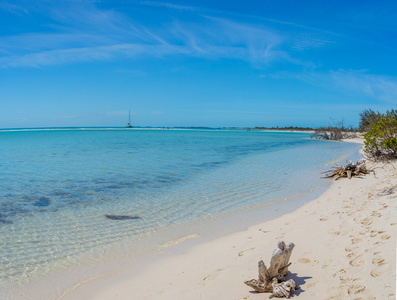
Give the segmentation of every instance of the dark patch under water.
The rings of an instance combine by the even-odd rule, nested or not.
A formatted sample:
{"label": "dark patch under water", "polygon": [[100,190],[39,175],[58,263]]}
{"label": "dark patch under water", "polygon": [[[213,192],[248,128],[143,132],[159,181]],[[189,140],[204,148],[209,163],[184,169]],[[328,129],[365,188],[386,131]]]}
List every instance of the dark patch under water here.
{"label": "dark patch under water", "polygon": [[11,224],[14,222],[6,220],[2,219],[0,219],[0,224]]}
{"label": "dark patch under water", "polygon": [[120,215],[105,215],[106,218],[113,220],[120,220],[137,219],[141,219],[141,217],[137,216]]}
{"label": "dark patch under water", "polygon": [[216,167],[224,165],[228,163],[229,162],[225,160],[223,161],[207,162],[206,162],[199,164],[193,166],[197,167]]}
{"label": "dark patch under water", "polygon": [[10,221],[4,219],[5,216],[0,213],[0,224],[11,224],[14,222]]}
{"label": "dark patch under water", "polygon": [[32,205],[40,207],[46,207],[50,205],[51,201],[49,198],[45,197],[42,197]]}
{"label": "dark patch under water", "polygon": [[108,185],[110,186],[106,186],[106,188],[111,189],[121,189],[122,187],[123,186],[115,185]]}
{"label": "dark patch under water", "polygon": [[62,197],[70,196],[70,193],[65,191],[59,190],[57,190],[53,192],[52,195],[57,196],[64,196]]}

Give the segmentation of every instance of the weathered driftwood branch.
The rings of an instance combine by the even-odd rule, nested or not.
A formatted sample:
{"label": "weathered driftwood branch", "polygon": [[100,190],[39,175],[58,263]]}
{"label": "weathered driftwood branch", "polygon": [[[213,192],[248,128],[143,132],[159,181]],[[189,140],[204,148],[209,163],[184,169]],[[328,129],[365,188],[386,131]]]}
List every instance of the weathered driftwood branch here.
{"label": "weathered driftwood branch", "polygon": [[346,166],[341,166],[333,167],[332,169],[325,172],[325,178],[329,178],[334,177],[336,176],[335,180],[337,180],[344,177],[347,178],[351,179],[353,176],[359,178],[364,178],[361,176],[368,174],[372,171],[367,169],[364,161],[358,161],[355,163],[351,162],[348,162]]}
{"label": "weathered driftwood branch", "polygon": [[[292,242],[287,245],[282,241],[278,241],[278,248],[274,250],[270,263],[269,270],[261,259],[258,264],[258,280],[254,279],[244,282],[249,286],[253,288],[256,291],[261,293],[266,292],[273,292],[272,296],[281,297],[285,296],[289,298],[290,293],[296,289],[297,289],[296,283],[291,279],[287,281],[284,280],[288,273],[289,261],[292,251],[295,246]],[[278,283],[279,281],[286,281],[284,282]]]}
{"label": "weathered driftwood branch", "polygon": [[295,246],[293,243],[289,243],[286,247],[284,241],[279,241],[278,244],[278,248],[274,250],[270,263],[269,272],[269,274],[271,278],[279,276],[284,277],[288,274],[288,265],[290,257],[292,253],[292,251]]}
{"label": "weathered driftwood branch", "polygon": [[294,280],[292,279],[279,283],[278,283],[276,278],[273,278],[272,287],[273,285],[273,291],[272,296],[271,294],[269,298],[278,297],[280,298],[283,297],[289,298],[292,291],[295,291],[297,288],[297,286]]}

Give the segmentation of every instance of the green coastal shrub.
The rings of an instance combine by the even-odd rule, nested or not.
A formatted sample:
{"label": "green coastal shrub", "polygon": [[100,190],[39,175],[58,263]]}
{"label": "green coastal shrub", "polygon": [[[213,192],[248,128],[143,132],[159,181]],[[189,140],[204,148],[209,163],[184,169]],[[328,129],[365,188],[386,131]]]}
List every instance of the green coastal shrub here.
{"label": "green coastal shrub", "polygon": [[380,119],[382,115],[378,112],[376,112],[369,108],[370,109],[366,109],[359,114],[360,116],[359,130],[362,131],[367,131],[369,130],[371,125],[377,123]]}
{"label": "green coastal shrub", "polygon": [[365,134],[365,153],[368,158],[374,160],[388,160],[397,159],[397,110],[392,109],[392,110],[386,112],[386,114],[382,114],[378,120],[370,125],[369,131]]}

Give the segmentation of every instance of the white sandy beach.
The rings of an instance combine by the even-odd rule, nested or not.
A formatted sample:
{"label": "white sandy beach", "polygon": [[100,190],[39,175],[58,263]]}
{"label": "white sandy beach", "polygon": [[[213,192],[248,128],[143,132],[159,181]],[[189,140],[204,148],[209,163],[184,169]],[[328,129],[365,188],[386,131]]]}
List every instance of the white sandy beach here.
{"label": "white sandy beach", "polygon": [[367,162],[367,167],[375,170],[375,174],[369,174],[363,179],[342,179],[333,182],[330,188],[318,198],[293,212],[242,231],[191,247],[187,251],[156,260],[137,273],[125,270],[113,275],[93,280],[80,285],[66,294],[61,300],[80,299],[205,299],[268,299],[270,294],[259,294],[244,284],[245,280],[257,278],[257,262],[262,259],[268,265],[273,251],[276,247],[278,241],[294,242],[296,246],[292,253],[289,278],[293,278],[300,287],[291,297],[298,299],[396,299],[396,290],[397,162],[393,164],[373,163]]}

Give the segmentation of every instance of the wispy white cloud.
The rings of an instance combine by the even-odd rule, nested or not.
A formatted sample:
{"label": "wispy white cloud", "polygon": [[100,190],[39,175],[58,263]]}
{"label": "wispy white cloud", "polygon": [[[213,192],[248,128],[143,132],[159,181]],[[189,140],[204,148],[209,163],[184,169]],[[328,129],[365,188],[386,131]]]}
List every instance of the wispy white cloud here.
{"label": "wispy white cloud", "polygon": [[[159,26],[150,28],[145,25],[137,23],[121,13],[111,10],[98,9],[89,2],[74,1],[65,3],[60,6],[49,6],[44,10],[50,19],[56,21],[56,33],[33,33],[4,37],[0,42],[0,67],[37,67],[49,65],[98,60],[111,60],[117,58],[133,57],[139,55],[162,57],[166,55],[185,55],[210,59],[229,58],[242,60],[257,64],[269,63],[279,60],[299,65],[299,60],[295,60],[281,48],[287,37],[279,33],[266,28],[260,25],[234,21],[222,18],[197,16],[201,22],[189,22],[177,20],[171,23],[164,23]],[[143,5],[162,6],[174,9],[197,11],[196,7],[181,6],[165,3],[142,1]]]}
{"label": "wispy white cloud", "polygon": [[39,67],[51,65],[63,64],[77,62],[113,60],[121,56],[126,57],[135,57],[140,55],[160,56],[170,54],[185,54],[190,51],[183,46],[154,45],[134,44],[118,44],[109,46],[88,47],[52,50],[22,55],[9,56],[0,58],[0,67]]}
{"label": "wispy white cloud", "polygon": [[[210,59],[218,59],[223,58],[240,60],[248,62],[256,67],[260,67],[279,62],[297,66],[312,70],[316,65],[307,58],[303,59],[300,53],[309,49],[327,47],[336,42],[325,32],[293,34],[287,31],[278,31],[263,24],[275,23],[293,27],[306,31],[315,30],[306,26],[286,21],[247,16],[233,20],[229,18],[219,17],[220,13],[216,11],[192,6],[186,6],[154,1],[110,1],[58,1],[54,6],[45,1],[35,9],[52,20],[45,25],[51,29],[46,32],[30,33],[4,37],[0,41],[0,67],[34,67],[90,61],[107,61],[145,56],[160,57],[180,55]],[[116,10],[96,7],[98,3],[111,5],[115,3],[168,8],[172,10],[184,11],[195,16],[191,22],[174,17],[172,22],[168,19],[161,20],[148,24],[139,23],[131,17]],[[10,10],[20,11],[22,6],[5,5]],[[34,7],[30,4],[27,9],[34,11]],[[234,16],[231,12],[222,15]]]}
{"label": "wispy white cloud", "polygon": [[337,43],[334,41],[316,38],[300,38],[290,47],[293,49],[299,51],[304,51],[309,49],[318,48],[331,45]]}
{"label": "wispy white cloud", "polygon": [[303,81],[313,86],[319,87],[335,93],[343,95],[344,99],[348,98],[355,99],[362,97],[362,99],[370,99],[377,100],[379,105],[385,104],[386,105],[392,104],[397,105],[397,77],[369,73],[365,70],[342,70],[318,71],[302,71],[304,72],[283,71],[261,75],[262,78],[287,79],[293,79]]}
{"label": "wispy white cloud", "polygon": [[337,71],[330,71],[330,77],[336,86],[345,90],[351,91],[355,93],[362,94],[366,95],[375,99],[392,103],[397,104],[397,78],[392,76],[385,76],[373,74],[368,74],[364,71],[344,70]]}
{"label": "wispy white cloud", "polygon": [[[136,31],[132,34],[124,35],[123,29],[118,31],[118,25],[113,24],[106,30],[112,30],[113,35],[102,35],[88,31],[87,33],[43,34],[32,34],[9,37],[0,41],[0,51],[6,54],[0,60],[0,66],[7,67],[29,66],[34,67],[83,61],[104,60],[110,60],[116,57],[133,57],[137,55],[149,55],[160,57],[167,55],[186,55],[211,59],[224,58],[240,59],[256,63],[267,63],[280,59],[289,59],[288,54],[278,48],[283,40],[281,35],[256,25],[240,23],[218,18],[206,18],[206,22],[201,24],[178,21],[164,25],[164,29],[156,31],[142,27],[140,31]],[[102,17],[100,20],[109,18]]]}
{"label": "wispy white cloud", "polygon": [[359,96],[373,99],[387,103],[397,104],[397,77],[366,73],[368,71],[360,70],[332,70],[328,72],[315,72],[289,73],[279,74],[280,77],[292,77],[306,82],[312,85],[325,88],[337,92],[356,97]]}
{"label": "wispy white cloud", "polygon": [[163,2],[147,1],[137,1],[134,3],[142,5],[158,7],[162,7],[179,10],[186,11],[207,11],[207,10],[197,7],[192,6],[188,6],[178,5],[170,3]]}
{"label": "wispy white cloud", "polygon": [[138,45],[114,45],[112,46],[104,46],[80,48],[60,49],[31,53],[0,58],[0,66],[5,67],[38,67],[50,65],[83,61],[104,60],[108,60],[118,53],[127,51],[135,54],[142,53],[143,49]]}
{"label": "wispy white cloud", "polygon": [[22,6],[7,2],[3,1],[5,2],[0,2],[0,10],[6,11],[6,12],[18,15],[18,16],[22,16],[23,15],[28,14],[28,10]]}

